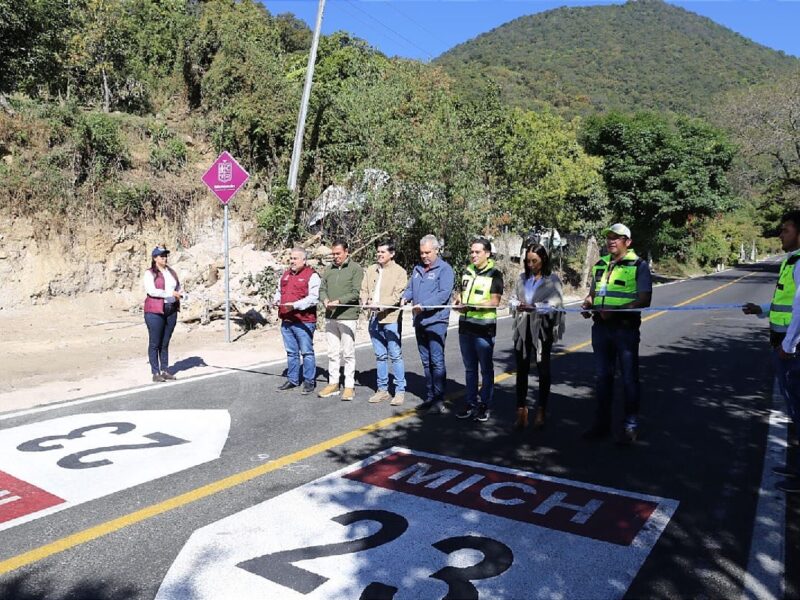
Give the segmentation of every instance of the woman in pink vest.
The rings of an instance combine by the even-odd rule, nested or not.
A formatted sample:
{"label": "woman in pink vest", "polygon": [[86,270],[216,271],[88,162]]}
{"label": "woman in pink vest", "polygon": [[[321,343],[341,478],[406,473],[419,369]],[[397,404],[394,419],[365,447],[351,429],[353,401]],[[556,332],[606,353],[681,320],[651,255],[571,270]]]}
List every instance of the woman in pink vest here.
{"label": "woman in pink vest", "polygon": [[181,288],[177,274],[167,264],[168,250],[161,245],[153,249],[151,267],[144,273],[143,284],[147,295],[144,304],[144,316],[149,335],[148,356],[154,382],[163,382],[167,380],[174,380],[175,376],[168,371],[168,351],[169,343],[177,321],[177,314],[180,308]]}

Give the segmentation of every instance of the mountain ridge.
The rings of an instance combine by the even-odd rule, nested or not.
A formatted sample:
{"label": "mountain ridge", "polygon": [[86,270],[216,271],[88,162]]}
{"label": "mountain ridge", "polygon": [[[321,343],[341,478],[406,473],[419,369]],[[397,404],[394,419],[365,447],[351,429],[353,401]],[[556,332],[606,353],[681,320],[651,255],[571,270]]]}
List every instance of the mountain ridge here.
{"label": "mountain ridge", "polygon": [[800,70],[800,59],[757,43],[707,18],[659,0],[630,0],[624,4],[582,7],[564,7],[517,18],[454,47],[433,60],[455,78],[457,88],[468,96],[477,96],[492,82],[499,86],[503,100],[509,104],[536,109],[548,104],[561,113],[583,114],[613,110],[653,110],[705,115],[717,94],[759,83]]}

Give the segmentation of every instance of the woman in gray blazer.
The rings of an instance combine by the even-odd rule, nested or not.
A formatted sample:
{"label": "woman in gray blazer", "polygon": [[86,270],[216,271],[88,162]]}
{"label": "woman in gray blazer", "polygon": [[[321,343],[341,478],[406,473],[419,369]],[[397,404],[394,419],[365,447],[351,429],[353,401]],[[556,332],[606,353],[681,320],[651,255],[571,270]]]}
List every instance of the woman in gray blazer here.
{"label": "woman in gray blazer", "polygon": [[516,281],[514,296],[511,301],[514,326],[513,337],[516,366],[517,417],[514,429],[522,429],[528,426],[528,384],[531,362],[535,360],[539,381],[539,390],[533,422],[534,428],[542,428],[545,423],[546,408],[550,393],[551,381],[551,352],[554,342],[562,338],[564,331],[564,313],[552,310],[563,307],[562,284],[558,276],[551,272],[550,257],[545,247],[539,244],[532,244],[526,247],[524,255],[524,270]]}

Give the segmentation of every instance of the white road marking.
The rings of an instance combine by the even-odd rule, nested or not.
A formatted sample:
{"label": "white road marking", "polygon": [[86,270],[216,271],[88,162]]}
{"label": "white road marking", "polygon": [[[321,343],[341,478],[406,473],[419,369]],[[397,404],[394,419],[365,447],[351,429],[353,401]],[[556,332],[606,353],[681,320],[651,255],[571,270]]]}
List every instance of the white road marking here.
{"label": "white road marking", "polygon": [[[72,407],[103,400],[127,396],[154,390],[152,383],[138,388],[127,389],[65,402],[58,402],[38,407],[0,414],[0,421],[12,419],[17,417],[43,413],[59,409]],[[159,384],[159,388],[182,385],[233,374],[240,370],[260,369],[284,363],[286,359],[281,358],[275,360],[243,367],[229,369],[223,367],[219,372],[179,379],[175,381]],[[698,279],[714,274],[691,277],[664,284],[659,284],[659,287]],[[356,346],[356,348],[370,347],[372,342],[364,342]],[[580,304],[582,300],[566,303],[565,307]],[[414,333],[407,333],[402,339],[408,339],[414,337]],[[505,315],[497,320],[509,319],[511,315]],[[448,329],[455,329],[459,325],[452,325]],[[323,352],[315,354],[319,357],[324,356]]]}
{"label": "white road marking", "polygon": [[229,597],[244,600],[269,598],[331,600],[371,597],[392,598],[435,598],[452,597],[509,598],[621,598],[676,510],[676,501],[422,452],[391,448],[359,463],[323,477],[194,531],[161,584],[156,600],[207,600]]}
{"label": "white road marking", "polygon": [[25,409],[4,414],[0,414],[0,421],[12,419],[17,417],[43,413],[55,410],[77,406],[94,402],[147,392],[151,392],[157,389],[161,390],[171,386],[178,386],[232,374],[238,371],[264,368],[285,362],[285,358],[245,367],[238,367],[233,369],[223,368],[218,372],[178,379],[174,381],[155,384],[150,384],[136,388],[121,390],[60,403],[54,403],[29,409]]}
{"label": "white road marking", "polygon": [[28,521],[217,459],[221,454],[230,430],[230,416],[227,410],[180,410],[121,411],[72,415],[7,429],[0,431],[0,496],[14,495],[18,497],[16,503],[7,498],[0,499],[0,531]]}
{"label": "white road marking", "polygon": [[[155,389],[163,389],[169,386],[173,387],[197,382],[237,373],[242,371],[260,369],[286,363],[286,357],[266,362],[243,367],[230,368],[226,367],[221,367],[219,372],[178,379],[174,381],[156,384],[150,384],[135,388],[117,391],[90,397],[76,399],[71,401],[51,403],[46,405],[7,413],[0,414],[0,421],[12,419],[17,417],[43,413],[59,409],[73,407],[98,401],[133,395],[145,392],[151,392]],[[371,340],[357,344],[356,348],[372,347]],[[315,354],[319,359],[327,356],[326,352],[316,352]],[[403,339],[409,339],[415,337],[414,333],[403,335]],[[447,328],[451,330],[457,328],[457,323]],[[510,318],[510,314],[497,319],[501,320]]]}
{"label": "white road marking", "polygon": [[772,467],[784,465],[786,460],[788,420],[783,410],[784,401],[777,390],[777,384],[774,384],[762,473],[754,522],[746,573],[744,573],[744,586],[741,599],[778,600],[784,598],[785,584],[784,580],[785,564],[785,494],[775,489],[775,485],[782,478],[772,473]]}

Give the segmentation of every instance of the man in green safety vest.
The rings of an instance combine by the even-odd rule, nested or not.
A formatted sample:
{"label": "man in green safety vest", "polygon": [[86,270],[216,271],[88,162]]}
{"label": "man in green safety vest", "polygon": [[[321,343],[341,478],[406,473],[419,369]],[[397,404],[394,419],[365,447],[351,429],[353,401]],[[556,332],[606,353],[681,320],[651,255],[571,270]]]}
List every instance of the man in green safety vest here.
{"label": "man in green safety vest", "polygon": [[[582,305],[584,318],[593,318],[592,342],[596,373],[596,412],[593,426],[582,435],[585,440],[599,440],[613,433],[618,442],[628,444],[637,440],[639,423],[640,388],[638,371],[641,316],[639,311],[623,310],[649,307],[652,299],[652,276],[647,262],[638,257],[630,247],[632,242],[630,229],[621,223],[616,223],[602,232],[606,237],[608,255],[603,255],[593,268],[593,276],[589,292]],[[613,383],[617,362],[620,366],[624,392],[624,421],[621,427],[612,426]]]}
{"label": "man in green safety vest", "polygon": [[[779,236],[783,251],[790,253],[781,264],[778,279],[771,303],[763,306],[752,303],[745,304],[742,311],[746,314],[754,314],[769,318],[770,340],[774,350],[772,354],[777,386],[786,403],[788,412],[794,425],[796,436],[800,430],[800,358],[797,354],[797,347],[800,337],[800,267],[800,209],[788,213],[782,217]],[[800,493],[800,466],[785,464],[773,468],[774,473],[787,479],[777,484],[778,489],[788,493]]]}
{"label": "man in green safety vest", "polygon": [[[459,344],[465,368],[465,408],[456,415],[458,419],[470,419],[483,423],[488,420],[493,397],[494,379],[493,353],[495,342],[497,315],[497,307],[500,303],[504,285],[502,272],[496,267],[495,262],[491,257],[491,243],[484,238],[476,238],[470,244],[470,263],[462,275],[460,292],[456,295],[455,310],[462,312],[459,321]],[[480,368],[482,384],[478,390],[478,370]]]}

